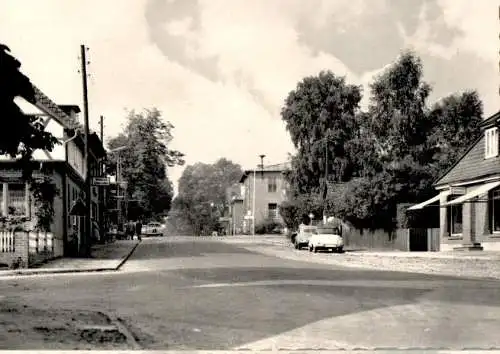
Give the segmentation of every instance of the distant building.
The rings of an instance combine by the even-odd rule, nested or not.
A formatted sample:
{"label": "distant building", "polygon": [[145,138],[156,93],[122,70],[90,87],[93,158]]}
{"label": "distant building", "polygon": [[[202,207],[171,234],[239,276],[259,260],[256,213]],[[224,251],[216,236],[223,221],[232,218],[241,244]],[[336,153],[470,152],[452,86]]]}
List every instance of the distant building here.
{"label": "distant building", "polygon": [[[240,193],[239,198],[234,198],[234,207],[235,215],[233,219],[235,223],[234,227],[242,230],[242,233],[252,233],[252,221],[255,219],[255,226],[267,220],[282,221],[279,211],[280,204],[287,199],[287,192],[288,186],[285,180],[284,172],[291,167],[290,163],[283,163],[279,164],[265,166],[263,169],[249,170],[245,170],[240,180]],[[255,193],[255,215],[253,215],[253,201]],[[240,209],[243,215],[236,214]]]}

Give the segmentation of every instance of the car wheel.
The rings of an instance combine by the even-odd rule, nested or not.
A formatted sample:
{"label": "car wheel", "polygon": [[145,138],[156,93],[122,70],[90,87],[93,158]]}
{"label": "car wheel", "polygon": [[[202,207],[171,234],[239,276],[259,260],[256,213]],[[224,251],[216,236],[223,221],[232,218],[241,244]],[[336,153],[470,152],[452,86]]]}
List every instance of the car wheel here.
{"label": "car wheel", "polygon": [[308,249],[309,247],[309,252],[312,252],[313,251],[313,247],[314,246],[310,245],[309,245]]}
{"label": "car wheel", "polygon": [[338,247],[337,249],[337,253],[343,253],[343,247]]}

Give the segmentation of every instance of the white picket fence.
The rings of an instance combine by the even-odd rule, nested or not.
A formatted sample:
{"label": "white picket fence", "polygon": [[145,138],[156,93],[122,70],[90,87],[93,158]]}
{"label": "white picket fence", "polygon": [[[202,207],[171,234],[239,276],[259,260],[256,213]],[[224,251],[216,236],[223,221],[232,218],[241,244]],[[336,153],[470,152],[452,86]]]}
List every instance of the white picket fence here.
{"label": "white picket fence", "polygon": [[3,253],[14,253],[15,251],[15,233],[10,231],[0,231],[0,252]]}
{"label": "white picket fence", "polygon": [[46,253],[47,252],[54,253],[54,237],[52,233],[44,233],[33,231],[28,233],[28,239],[29,253],[32,254]]}

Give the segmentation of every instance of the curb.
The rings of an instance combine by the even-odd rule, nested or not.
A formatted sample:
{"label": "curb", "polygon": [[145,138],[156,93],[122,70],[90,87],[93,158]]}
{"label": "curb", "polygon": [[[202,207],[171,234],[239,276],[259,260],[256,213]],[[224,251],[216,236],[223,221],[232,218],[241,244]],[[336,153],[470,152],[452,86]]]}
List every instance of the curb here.
{"label": "curb", "polygon": [[136,249],[142,241],[138,241],[136,244],[126,256],[122,259],[118,265],[114,270],[117,271],[125,264],[132,255]]}
{"label": "curb", "polygon": [[113,271],[118,271],[123,265],[132,255],[138,246],[142,242],[138,241],[132,248],[128,253],[120,262],[116,267],[91,268],[87,269],[69,268],[71,269],[48,269],[16,270],[4,271],[7,273],[3,274],[0,270],[0,277],[19,276],[37,275],[54,274],[59,274],[82,273],[87,273]]}

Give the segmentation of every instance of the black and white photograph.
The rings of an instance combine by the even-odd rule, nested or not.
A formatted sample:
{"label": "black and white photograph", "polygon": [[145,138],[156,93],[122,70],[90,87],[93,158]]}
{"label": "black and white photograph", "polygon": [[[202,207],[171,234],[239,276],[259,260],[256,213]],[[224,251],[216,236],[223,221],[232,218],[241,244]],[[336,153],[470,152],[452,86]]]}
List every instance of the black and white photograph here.
{"label": "black and white photograph", "polygon": [[42,351],[333,352],[467,352],[500,350],[500,2],[493,0],[0,0],[0,321],[0,350]]}

